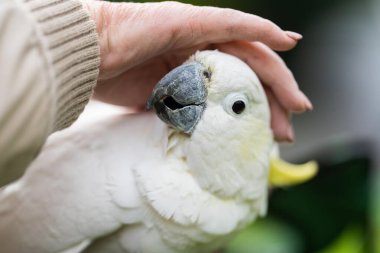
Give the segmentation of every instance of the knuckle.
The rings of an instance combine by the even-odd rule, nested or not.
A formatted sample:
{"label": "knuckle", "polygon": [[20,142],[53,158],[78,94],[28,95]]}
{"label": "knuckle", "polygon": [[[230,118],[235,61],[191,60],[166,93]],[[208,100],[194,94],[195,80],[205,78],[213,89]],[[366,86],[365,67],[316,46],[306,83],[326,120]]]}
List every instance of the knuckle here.
{"label": "knuckle", "polygon": [[239,11],[233,9],[227,8],[216,8],[214,14],[215,14],[215,18],[216,20],[220,20],[220,29],[222,29],[225,34],[226,37],[230,36],[235,33],[241,33],[241,31],[245,29],[245,26],[243,26],[241,21],[242,19],[242,13]]}
{"label": "knuckle", "polygon": [[276,30],[276,25],[275,27],[274,23],[267,19],[262,19],[260,23],[261,30],[263,35],[269,35],[275,32]]}
{"label": "knuckle", "polygon": [[196,40],[202,36],[203,36],[205,29],[204,25],[202,21],[203,15],[205,15],[203,8],[195,6],[188,4],[181,4],[179,13],[176,20],[173,25],[172,30],[173,37],[178,41],[183,42],[183,40],[189,40],[186,42],[190,42]]}
{"label": "knuckle", "polygon": [[286,66],[285,62],[281,59],[283,65],[286,69],[286,72],[289,78],[292,82],[296,82],[295,79],[293,72]]}
{"label": "knuckle", "polygon": [[222,8],[218,9],[220,17],[221,16],[227,18],[231,18],[235,16],[236,14],[236,10],[229,8]]}

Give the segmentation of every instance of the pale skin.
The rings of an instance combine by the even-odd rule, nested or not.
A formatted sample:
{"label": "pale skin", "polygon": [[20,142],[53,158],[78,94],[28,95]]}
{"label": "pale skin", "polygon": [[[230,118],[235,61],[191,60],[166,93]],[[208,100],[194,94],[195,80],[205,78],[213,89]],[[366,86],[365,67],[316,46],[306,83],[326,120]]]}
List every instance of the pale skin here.
{"label": "pale skin", "polygon": [[291,112],[302,112],[312,109],[312,105],[308,98],[301,92],[291,72],[283,61],[274,51],[284,51],[292,49],[303,36],[296,33],[283,30],[269,20],[253,15],[234,10],[211,7],[201,7],[174,2],[148,3],[114,3],[98,1],[85,1],[84,5],[89,11],[91,18],[95,21],[100,40],[101,62],[99,79],[95,94],[95,98],[109,103],[143,109],[154,85],[169,71],[182,63],[197,50],[210,49],[216,49],[236,56],[242,59],[256,72],[263,84],[269,99],[272,117],[271,123],[276,139],[280,141],[291,141],[295,138],[290,121]]}

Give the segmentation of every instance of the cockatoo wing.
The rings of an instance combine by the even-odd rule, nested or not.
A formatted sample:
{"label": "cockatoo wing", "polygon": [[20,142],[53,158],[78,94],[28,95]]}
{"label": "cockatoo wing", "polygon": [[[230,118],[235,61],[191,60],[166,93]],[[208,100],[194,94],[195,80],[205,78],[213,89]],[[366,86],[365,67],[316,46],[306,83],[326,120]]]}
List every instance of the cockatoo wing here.
{"label": "cockatoo wing", "polygon": [[83,241],[104,235],[116,230],[124,223],[132,223],[139,218],[134,210],[141,203],[130,171],[137,163],[141,163],[143,158],[147,159],[154,154],[160,154],[163,138],[159,134],[166,126],[152,114],[147,114],[132,115],[109,118],[98,124],[76,128],[71,128],[53,135],[49,140],[40,154],[20,180],[2,189],[0,193],[0,234],[0,243],[2,251],[7,252],[27,253],[34,252],[59,252],[72,247]]}
{"label": "cockatoo wing", "polygon": [[249,216],[250,208],[249,204],[239,203],[230,199],[221,199],[200,188],[195,180],[187,169],[186,163],[177,159],[173,159],[166,162],[165,164],[161,164],[159,168],[152,169],[152,166],[137,167],[134,171],[136,175],[136,180],[139,189],[146,202],[163,218],[167,220],[171,220],[183,226],[195,227],[209,234],[218,235],[224,235],[229,233],[238,228],[239,224],[245,217]]}

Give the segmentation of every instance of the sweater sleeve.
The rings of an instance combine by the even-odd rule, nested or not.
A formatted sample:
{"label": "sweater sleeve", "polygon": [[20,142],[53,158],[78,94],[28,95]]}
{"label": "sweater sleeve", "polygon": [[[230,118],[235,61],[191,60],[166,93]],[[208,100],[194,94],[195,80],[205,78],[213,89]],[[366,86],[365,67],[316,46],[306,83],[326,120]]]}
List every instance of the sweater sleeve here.
{"label": "sweater sleeve", "polygon": [[21,176],[30,162],[35,158],[50,133],[60,130],[72,124],[83,110],[89,99],[96,83],[100,61],[98,40],[94,22],[90,20],[88,15],[79,0],[1,0],[0,5],[0,186],[16,179]]}

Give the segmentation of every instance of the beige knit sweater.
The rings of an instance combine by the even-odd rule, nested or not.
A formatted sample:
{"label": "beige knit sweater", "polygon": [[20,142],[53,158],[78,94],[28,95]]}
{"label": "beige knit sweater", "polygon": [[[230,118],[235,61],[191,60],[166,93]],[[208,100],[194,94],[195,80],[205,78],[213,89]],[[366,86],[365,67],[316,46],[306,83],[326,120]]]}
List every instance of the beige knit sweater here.
{"label": "beige knit sweater", "polygon": [[75,121],[84,108],[91,95],[97,80],[99,65],[99,49],[94,22],[90,21],[89,17],[78,0],[0,0],[0,186],[17,178],[23,173],[30,162],[35,158],[49,134],[66,127]]}

